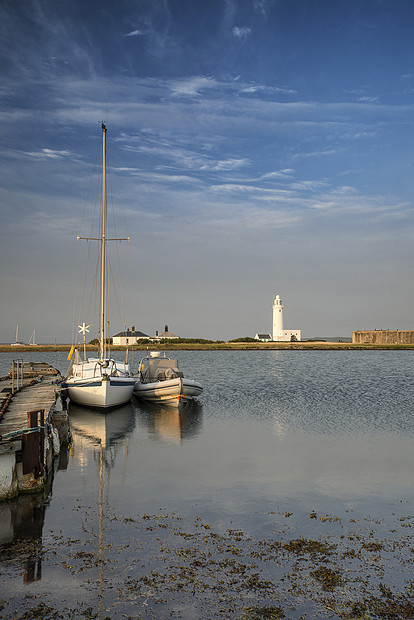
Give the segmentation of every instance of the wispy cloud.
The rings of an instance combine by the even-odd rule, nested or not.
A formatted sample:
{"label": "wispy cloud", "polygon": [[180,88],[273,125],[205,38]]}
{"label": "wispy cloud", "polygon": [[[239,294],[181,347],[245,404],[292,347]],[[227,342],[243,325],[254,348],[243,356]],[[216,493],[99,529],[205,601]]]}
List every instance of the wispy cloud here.
{"label": "wispy cloud", "polygon": [[271,7],[274,3],[274,0],[254,0],[253,5],[255,11],[261,14],[265,17],[267,16]]}
{"label": "wispy cloud", "polygon": [[327,182],[319,180],[304,180],[289,184],[289,188],[296,190],[310,192],[314,192],[328,186]]}
{"label": "wispy cloud", "polygon": [[145,32],[141,30],[137,29],[123,35],[125,37],[133,37],[145,35]]}
{"label": "wispy cloud", "polygon": [[293,160],[311,158],[315,158],[329,156],[334,155],[338,153],[338,149],[334,148],[329,148],[331,149],[324,149],[316,151],[309,152],[305,152],[297,153],[291,157]]}
{"label": "wispy cloud", "polygon": [[174,96],[199,96],[202,90],[203,91],[217,87],[218,84],[216,80],[210,77],[194,76],[196,77],[179,80],[175,80],[171,82],[171,91]]}
{"label": "wispy cloud", "polygon": [[261,175],[260,180],[273,179],[290,179],[295,172],[295,170],[293,169],[285,169],[278,171],[274,171]]}
{"label": "wispy cloud", "polygon": [[242,86],[240,90],[240,94],[254,94],[273,95],[282,94],[293,95],[297,94],[297,91],[292,89],[274,86],[261,85],[257,84],[249,84],[251,85]]}
{"label": "wispy cloud", "polygon": [[215,163],[210,162],[209,164],[204,164],[199,170],[224,171],[234,170],[245,167],[249,164],[249,160],[246,158],[239,159],[234,159],[220,160]]}
{"label": "wispy cloud", "polygon": [[44,148],[40,151],[34,152],[27,152],[26,154],[32,157],[40,159],[61,159],[65,157],[71,156],[71,152],[66,150],[55,150]]}
{"label": "wispy cloud", "polygon": [[251,33],[252,31],[250,27],[242,27],[234,26],[232,29],[232,33],[234,37],[240,39],[244,39],[248,37]]}
{"label": "wispy cloud", "polygon": [[380,98],[377,96],[363,96],[359,98],[358,97],[358,101],[362,103],[375,103]]}

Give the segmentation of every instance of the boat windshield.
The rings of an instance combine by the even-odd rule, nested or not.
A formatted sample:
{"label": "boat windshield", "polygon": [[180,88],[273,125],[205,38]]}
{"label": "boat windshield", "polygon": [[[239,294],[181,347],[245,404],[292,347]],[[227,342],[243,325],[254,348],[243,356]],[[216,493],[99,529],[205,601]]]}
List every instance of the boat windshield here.
{"label": "boat windshield", "polygon": [[165,359],[149,359],[147,368],[142,373],[142,381],[147,382],[158,381],[180,376],[183,374],[179,372],[177,360],[171,359]]}

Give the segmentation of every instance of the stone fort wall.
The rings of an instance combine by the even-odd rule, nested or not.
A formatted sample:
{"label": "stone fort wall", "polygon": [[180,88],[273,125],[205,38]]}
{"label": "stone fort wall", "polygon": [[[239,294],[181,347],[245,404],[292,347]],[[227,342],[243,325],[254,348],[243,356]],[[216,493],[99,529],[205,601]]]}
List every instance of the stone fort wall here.
{"label": "stone fort wall", "polygon": [[359,344],[414,344],[414,330],[365,330],[363,331],[354,331],[352,334],[352,343]]}

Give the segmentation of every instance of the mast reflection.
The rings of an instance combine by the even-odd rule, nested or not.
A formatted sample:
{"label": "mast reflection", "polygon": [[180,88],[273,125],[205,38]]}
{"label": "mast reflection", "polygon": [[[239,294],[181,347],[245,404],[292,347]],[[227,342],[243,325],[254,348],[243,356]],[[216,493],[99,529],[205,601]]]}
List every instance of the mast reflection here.
{"label": "mast reflection", "polygon": [[103,617],[105,609],[104,601],[105,589],[104,569],[105,565],[105,531],[104,524],[108,509],[108,494],[110,470],[114,465],[117,452],[120,447],[128,454],[128,435],[133,431],[135,424],[134,410],[131,403],[104,413],[70,403],[69,416],[73,440],[73,457],[80,462],[82,467],[86,467],[88,462],[88,456],[91,450],[98,470],[98,504],[97,508],[98,524],[98,551],[97,556],[98,578],[98,596],[97,609],[99,618]]}

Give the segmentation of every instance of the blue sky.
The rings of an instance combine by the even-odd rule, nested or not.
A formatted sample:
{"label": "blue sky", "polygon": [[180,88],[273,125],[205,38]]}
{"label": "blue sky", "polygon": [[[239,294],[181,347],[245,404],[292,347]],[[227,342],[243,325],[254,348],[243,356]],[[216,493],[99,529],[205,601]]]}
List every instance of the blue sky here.
{"label": "blue sky", "polygon": [[[72,332],[76,241],[99,145],[101,120],[107,122],[112,170],[130,243],[123,264],[127,324],[151,334],[167,325],[180,336],[228,339],[271,330],[271,302],[278,292],[284,301],[285,329],[302,329],[303,336],[350,336],[353,329],[414,329],[412,271],[414,263],[413,225],[414,117],[414,4],[407,0],[215,0],[200,3],[187,0],[51,1],[0,2],[0,95],[1,99],[0,176],[2,316],[0,342],[12,342],[17,322],[21,339],[27,341],[34,328],[38,341],[70,342]],[[115,315],[111,322],[112,334],[123,328]]]}

